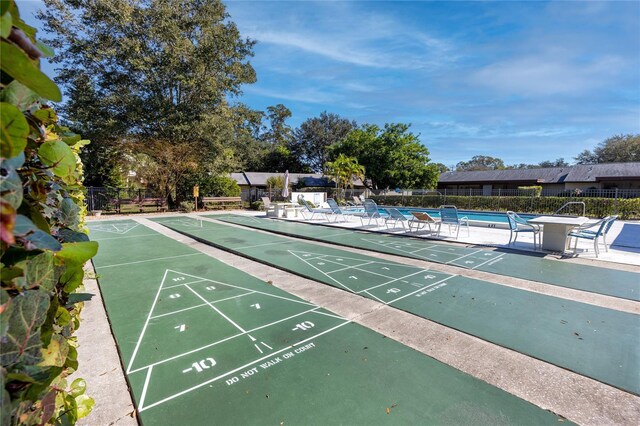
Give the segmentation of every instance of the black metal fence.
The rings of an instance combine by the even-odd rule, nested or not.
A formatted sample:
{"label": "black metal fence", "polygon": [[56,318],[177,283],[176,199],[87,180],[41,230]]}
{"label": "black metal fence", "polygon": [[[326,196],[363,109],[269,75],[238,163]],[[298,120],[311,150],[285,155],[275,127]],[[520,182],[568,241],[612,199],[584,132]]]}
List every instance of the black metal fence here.
{"label": "black metal fence", "polygon": [[[88,211],[100,211],[118,213],[135,212],[141,210],[140,204],[145,200],[153,199],[160,200],[166,197],[159,192],[142,188],[122,188],[100,187],[87,187],[86,202]],[[144,208],[151,209],[155,207],[152,203],[148,203]]]}

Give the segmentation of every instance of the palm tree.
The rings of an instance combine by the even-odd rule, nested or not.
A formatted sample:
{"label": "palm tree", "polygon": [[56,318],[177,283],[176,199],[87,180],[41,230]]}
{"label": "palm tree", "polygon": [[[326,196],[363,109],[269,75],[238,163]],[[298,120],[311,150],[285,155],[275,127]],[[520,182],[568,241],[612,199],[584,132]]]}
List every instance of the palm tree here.
{"label": "palm tree", "polygon": [[356,179],[364,180],[365,176],[365,167],[359,164],[357,159],[353,157],[348,157],[341,153],[333,162],[326,163],[327,173],[336,183],[337,193],[336,197],[339,199],[344,199],[347,187],[353,188],[355,178]]}

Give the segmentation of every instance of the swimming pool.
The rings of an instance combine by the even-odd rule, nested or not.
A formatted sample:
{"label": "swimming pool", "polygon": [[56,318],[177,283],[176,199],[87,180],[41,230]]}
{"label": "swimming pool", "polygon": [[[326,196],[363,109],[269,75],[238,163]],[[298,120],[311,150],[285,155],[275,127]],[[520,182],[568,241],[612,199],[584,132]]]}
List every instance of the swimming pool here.
{"label": "swimming pool", "polygon": [[[470,225],[474,226],[508,228],[508,220],[505,212],[476,211],[464,210],[457,210],[460,217],[466,216],[469,220]],[[439,209],[433,208],[422,208],[387,206],[378,206],[382,217],[386,217],[387,215],[385,208],[396,208],[404,215],[409,218],[412,218],[411,212],[425,212],[435,218],[439,218],[440,214]],[[532,219],[539,216],[532,214],[519,214],[520,217],[526,220]],[[355,211],[362,212],[363,208],[352,208],[347,211]]]}
{"label": "swimming pool", "polygon": [[[508,224],[508,220],[505,212],[470,211],[466,210],[458,210],[459,216],[466,216],[470,221],[493,222]],[[434,217],[440,217],[439,209],[415,208],[401,208],[397,209],[405,216],[412,216],[410,211],[425,212]],[[527,214],[519,214],[520,217],[526,220],[533,219],[539,215]]]}

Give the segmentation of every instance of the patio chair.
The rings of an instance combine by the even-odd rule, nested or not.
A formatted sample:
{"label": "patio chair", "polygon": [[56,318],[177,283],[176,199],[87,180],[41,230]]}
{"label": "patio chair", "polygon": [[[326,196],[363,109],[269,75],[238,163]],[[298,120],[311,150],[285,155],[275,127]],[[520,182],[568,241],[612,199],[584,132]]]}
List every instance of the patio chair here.
{"label": "patio chair", "polygon": [[335,221],[336,223],[341,216],[343,220],[345,222],[349,221],[348,220],[346,215],[349,213],[347,213],[341,209],[337,202],[334,199],[330,198],[326,200],[332,213],[332,216],[335,217]]}
{"label": "patio chair", "polygon": [[363,203],[364,209],[364,213],[357,214],[360,218],[363,227],[365,219],[368,219],[368,225],[371,225],[371,221],[375,221],[376,226],[378,226],[378,219],[383,219],[378,209],[377,205],[374,201],[369,199],[365,199]]}
{"label": "patio chair", "polygon": [[405,223],[409,223],[408,218],[403,215],[398,209],[394,208],[386,208],[385,210],[388,215],[385,219],[385,224],[388,230],[390,229],[389,224],[390,222],[394,222],[392,227],[396,228],[399,222],[406,231]]}
{"label": "patio chair", "polygon": [[356,206],[361,206],[364,204],[359,196],[353,196],[353,204]]}
{"label": "patio chair", "polygon": [[[302,216],[305,220],[313,220],[316,214],[324,217],[325,220],[329,221],[328,214],[332,213],[331,209],[313,208],[310,205],[304,198],[300,197],[297,201],[301,202],[304,208],[301,212]],[[307,215],[311,215],[308,218]]]}
{"label": "patio chair", "polygon": [[[574,245],[574,253],[577,253],[577,247],[578,239],[584,239],[593,240],[594,244],[594,251],[597,258],[599,254],[598,244],[599,246],[599,239],[602,238],[605,247],[605,251],[608,252],[606,241],[606,236],[614,221],[618,218],[617,214],[613,216],[608,216],[594,223],[589,223],[573,229],[568,234],[569,239],[573,237],[576,239]],[[569,244],[570,246],[570,239]]]}
{"label": "patio chair", "polygon": [[413,217],[409,222],[409,227],[411,231],[416,232],[424,228],[428,227],[429,233],[433,233],[431,226],[432,224],[435,225],[439,223],[441,219],[437,219],[424,212],[416,212],[412,211],[411,213]]}
{"label": "patio chair", "polygon": [[468,236],[470,236],[469,226],[469,222],[467,216],[459,217],[458,212],[456,206],[450,205],[444,205],[440,207],[440,215],[441,219],[438,225],[437,231],[437,235],[440,236],[441,230],[443,224],[448,226],[450,235],[452,232],[452,226],[457,230],[455,239],[457,240],[459,235],[461,225],[465,225],[467,229]]}
{"label": "patio chair", "polygon": [[264,196],[260,198],[262,199],[265,210],[267,213],[268,216],[269,214],[269,212],[274,212],[275,210],[275,206],[272,204],[270,199],[269,198],[269,197]]}
{"label": "patio chair", "polygon": [[537,225],[530,224],[524,219],[523,219],[514,212],[512,211],[507,211],[506,214],[507,215],[510,232],[510,236],[508,245],[515,244],[517,237],[519,233],[532,233],[534,241],[534,250],[536,250],[540,242],[539,239],[540,227]]}

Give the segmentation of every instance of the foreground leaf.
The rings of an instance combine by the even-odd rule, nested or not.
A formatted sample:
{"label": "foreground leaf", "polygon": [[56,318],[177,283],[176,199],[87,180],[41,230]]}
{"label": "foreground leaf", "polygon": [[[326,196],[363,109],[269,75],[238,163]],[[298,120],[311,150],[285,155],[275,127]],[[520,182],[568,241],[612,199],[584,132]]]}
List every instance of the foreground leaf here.
{"label": "foreground leaf", "polygon": [[37,365],[44,367],[51,366],[60,367],[64,366],[69,349],[67,341],[61,335],[53,334],[49,344],[47,347],[42,349],[42,361]]}
{"label": "foreground leaf", "polygon": [[69,177],[75,170],[76,166],[76,160],[73,152],[69,146],[62,141],[58,140],[48,141],[41,145],[38,151],[42,161],[46,165],[51,167],[55,175],[64,179]]}
{"label": "foreground leaf", "polygon": [[39,70],[38,66],[19,48],[8,41],[2,40],[0,43],[0,56],[3,60],[0,64],[0,69],[41,96],[55,102],[60,102],[62,98],[61,92],[55,83]]}
{"label": "foreground leaf", "polygon": [[[27,137],[29,133],[29,126],[23,114],[17,107],[5,102],[0,102],[0,121],[1,125],[0,134],[0,156],[6,158],[10,158],[15,156],[22,152],[26,146],[27,142]],[[3,62],[5,61],[3,57]]]}
{"label": "foreground leaf", "polygon": [[8,320],[8,329],[0,346],[0,362],[5,366],[10,366],[18,362],[30,365],[38,363],[41,358],[41,352],[40,328],[45,320],[50,301],[49,294],[33,289],[13,298],[13,309]]}
{"label": "foreground leaf", "polygon": [[34,288],[39,287],[39,288],[48,292],[52,292],[55,288],[58,278],[53,262],[53,254],[50,252],[45,252],[33,257],[26,262],[25,272],[28,288]]}
{"label": "foreground leaf", "polygon": [[0,176],[0,192],[4,201],[9,203],[15,209],[19,208],[23,199],[23,193],[22,182],[16,170],[10,165],[8,161],[3,162],[1,167],[3,172]]}
{"label": "foreground leaf", "polygon": [[67,262],[70,262],[78,264],[83,264],[97,254],[98,247],[98,243],[93,241],[84,242],[64,243],[62,245],[62,250],[56,253],[57,258],[63,259]]}
{"label": "foreground leaf", "polygon": [[50,235],[45,232],[41,230],[38,230],[28,236],[24,239],[29,243],[29,249],[39,249],[46,250],[57,251],[61,250],[62,246],[57,240]]}

